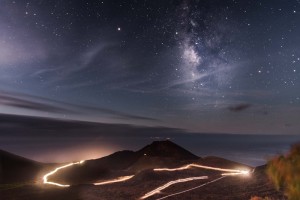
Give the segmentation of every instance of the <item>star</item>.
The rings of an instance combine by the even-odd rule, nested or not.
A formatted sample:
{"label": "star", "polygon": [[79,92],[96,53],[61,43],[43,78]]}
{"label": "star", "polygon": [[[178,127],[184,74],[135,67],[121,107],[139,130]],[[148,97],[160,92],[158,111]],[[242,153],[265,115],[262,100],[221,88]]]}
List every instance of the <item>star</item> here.
{"label": "star", "polygon": [[119,31],[121,31],[121,28],[119,27],[116,29]]}

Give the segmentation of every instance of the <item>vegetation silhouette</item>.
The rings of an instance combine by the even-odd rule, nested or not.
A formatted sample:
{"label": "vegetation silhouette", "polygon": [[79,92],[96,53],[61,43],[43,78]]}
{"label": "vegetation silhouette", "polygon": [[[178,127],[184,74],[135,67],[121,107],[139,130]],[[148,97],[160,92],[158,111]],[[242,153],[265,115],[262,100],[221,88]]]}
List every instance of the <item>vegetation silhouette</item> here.
{"label": "vegetation silhouette", "polygon": [[300,143],[293,145],[290,151],[285,155],[281,155],[274,158],[268,162],[267,173],[272,182],[274,183],[277,190],[283,190],[285,194],[288,198],[290,200],[299,200],[300,194]]}

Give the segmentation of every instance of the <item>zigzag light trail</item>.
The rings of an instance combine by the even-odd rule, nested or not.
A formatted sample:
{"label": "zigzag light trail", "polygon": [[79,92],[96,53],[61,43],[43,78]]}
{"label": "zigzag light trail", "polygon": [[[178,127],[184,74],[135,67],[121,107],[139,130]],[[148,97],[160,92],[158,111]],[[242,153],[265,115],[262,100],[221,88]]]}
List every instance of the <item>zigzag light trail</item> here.
{"label": "zigzag light trail", "polygon": [[179,179],[174,181],[171,181],[162,186],[161,186],[150,192],[146,194],[142,197],[141,198],[141,199],[145,199],[149,197],[159,193],[163,190],[171,186],[172,185],[179,183],[181,183],[191,181],[204,179],[208,179],[208,177],[206,176],[202,176],[198,177],[191,177],[183,179]]}
{"label": "zigzag light trail", "polygon": [[178,168],[157,168],[153,170],[156,171],[178,171],[185,170],[189,169],[193,167],[197,168],[201,168],[206,169],[225,172],[228,172],[226,173],[221,174],[225,176],[230,175],[239,175],[243,174],[245,175],[249,174],[249,171],[247,170],[243,170],[229,169],[214,167],[202,165],[194,164],[189,164]]}
{"label": "zigzag light trail", "polygon": [[[82,161],[70,163],[56,168],[52,171],[51,171],[43,176],[43,184],[48,184],[57,186],[62,187],[68,187],[71,185],[66,184],[62,184],[54,182],[48,181],[49,177],[53,175],[59,171],[65,168],[84,163],[84,160],[82,160]],[[118,182],[122,182],[130,179],[135,176],[133,175],[129,175],[131,176],[125,176],[119,177],[115,179],[105,181],[101,182],[94,183],[94,185],[102,185],[114,183]]]}
{"label": "zigzag light trail", "polygon": [[[169,172],[186,170],[192,168],[192,167],[212,170],[224,172],[221,177],[201,185],[179,192],[171,194],[161,198],[159,199],[164,199],[173,196],[177,195],[196,189],[217,181],[227,176],[248,175],[250,174],[250,171],[246,170],[228,169],[208,166],[195,164],[191,164],[185,165],[181,167],[175,168],[159,168],[153,169],[153,171],[160,172],[165,171],[169,171]],[[175,184],[203,179],[208,179],[208,176],[201,176],[197,177],[192,177],[181,179],[174,180],[167,183],[147,193],[143,196],[142,195],[141,199],[145,199],[151,196],[155,195],[159,193],[163,190]],[[70,163],[69,164],[58,167],[43,176],[43,183],[57,186],[62,187],[69,187],[70,185],[53,182],[49,181],[49,177],[53,175],[59,171],[65,168],[84,163],[84,159],[82,161]],[[128,176],[122,176],[115,179],[113,179],[101,182],[94,183],[94,185],[102,185],[109,184],[126,181],[134,177],[136,175],[132,175]]]}
{"label": "zigzag light trail", "polygon": [[[221,177],[206,183],[193,188],[189,189],[179,192],[171,194],[161,198],[159,199],[164,199],[173,196],[177,195],[193,190],[204,186],[217,181],[227,176],[247,175],[251,173],[247,170],[242,170],[230,169],[220,168],[202,165],[194,164],[190,164],[177,168],[157,168],[152,170],[159,172],[164,171],[169,171],[169,172],[186,170],[192,168],[192,167],[212,170],[226,172],[221,174],[223,176]],[[145,199],[161,192],[161,190],[165,189],[176,183],[184,182],[186,181],[180,181],[183,179],[179,179],[170,182],[151,191],[141,197],[141,199]],[[197,180],[192,177],[190,181]]]}
{"label": "zigzag light trail", "polygon": [[62,187],[69,187],[70,185],[59,184],[59,183],[48,181],[48,178],[52,175],[56,173],[60,170],[71,166],[80,164],[84,163],[84,160],[81,161],[72,163],[69,163],[69,164],[56,168],[54,169],[56,170],[51,171],[45,175],[43,177],[43,182],[44,184],[48,184],[57,186]]}
{"label": "zigzag light trail", "polygon": [[212,183],[220,180],[226,176],[221,176],[223,177],[218,178],[203,184],[189,189],[175,193],[162,197],[156,200],[160,200],[165,199],[169,197],[181,194],[187,192],[197,189]]}

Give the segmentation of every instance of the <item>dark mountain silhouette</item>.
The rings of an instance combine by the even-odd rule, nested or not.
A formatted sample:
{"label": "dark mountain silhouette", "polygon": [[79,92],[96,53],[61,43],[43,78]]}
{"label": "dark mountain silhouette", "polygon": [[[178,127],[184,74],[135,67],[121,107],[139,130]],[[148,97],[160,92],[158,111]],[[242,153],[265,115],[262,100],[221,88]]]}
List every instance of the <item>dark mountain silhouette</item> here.
{"label": "dark mountain silhouette", "polygon": [[120,176],[127,174],[124,170],[131,166],[139,157],[139,155],[132,151],[124,150],[125,151],[120,151],[104,157],[97,159],[90,160],[86,160],[83,165],[75,165],[59,172],[57,176],[53,176],[52,179],[59,182],[67,184],[71,183],[73,184],[88,183],[101,179],[108,179],[113,177]]}
{"label": "dark mountain silhouette", "polygon": [[37,179],[37,177],[36,177],[40,171],[45,165],[41,163],[30,160],[20,156],[18,156],[2,150],[0,150],[0,183],[7,183],[18,182],[33,181]]}
{"label": "dark mountain silhouette", "polygon": [[[89,160],[85,161],[83,165],[76,165],[63,169],[51,176],[50,181],[69,184],[73,187],[65,188],[58,188],[54,186],[34,184],[18,184],[25,181],[32,181],[36,179],[38,175],[44,175],[59,165],[52,165],[39,163],[4,151],[0,151],[0,173],[1,177],[0,188],[0,196],[8,200],[16,199],[29,200],[39,200],[62,199],[66,200],[81,199],[101,199],[105,200],[112,199],[138,199],[143,195],[152,190],[168,182],[181,178],[200,176],[208,176],[209,180],[201,180],[175,185],[154,196],[149,198],[149,200],[158,198],[176,192],[191,188],[203,184],[220,177],[220,172],[207,169],[191,168],[187,170],[170,172],[166,171],[162,172],[158,172],[150,169],[158,167],[177,167],[192,163],[216,167],[235,169],[252,169],[245,165],[218,157],[210,156],[202,158],[198,157],[181,147],[170,141],[156,141],[135,152],[133,151],[120,151],[99,159]],[[282,193],[275,190],[275,189],[265,173],[265,165],[256,168],[249,177],[236,176],[230,177],[230,176],[201,188],[180,195],[173,199],[220,199],[229,200],[250,199],[253,195],[274,197],[274,199],[284,199]],[[133,178],[125,182],[99,186],[87,184],[114,178],[125,175],[135,175]]]}
{"label": "dark mountain silhouette", "polygon": [[[242,168],[249,167],[226,159],[211,156],[202,158],[195,155],[176,144],[168,140],[164,141],[155,141],[136,152],[127,150],[117,152],[107,156],[98,159],[88,160],[82,165],[75,165],[59,171],[56,175],[51,176],[51,180],[62,183],[69,184],[91,183],[96,181],[103,180],[120,176],[136,174],[149,169],[166,167],[171,168],[182,166],[187,164],[194,163],[216,167],[233,168],[241,167]],[[1,183],[8,183],[30,181],[36,180],[38,175],[42,175],[41,172],[49,171],[55,167],[61,165],[52,165],[39,163],[4,151],[0,151],[1,159],[0,167],[1,177]]]}
{"label": "dark mountain silhouette", "polygon": [[196,160],[200,158],[188,151],[174,143],[168,140],[166,141],[156,141],[135,152],[126,150],[117,152],[105,157],[97,159],[85,161],[84,165],[77,165],[69,168],[63,171],[63,173],[58,173],[54,179],[63,183],[73,183],[75,184],[85,182],[92,182],[98,180],[114,177],[118,174],[118,175],[122,175],[135,174],[144,170],[148,169],[152,169],[156,167],[174,167],[180,164],[184,164],[188,162],[186,161]]}
{"label": "dark mountain silhouette", "polygon": [[167,141],[155,141],[149,145],[146,146],[140,150],[135,153],[137,153],[143,155],[155,157],[169,157],[186,160],[198,159],[199,157],[193,154],[185,149],[174,143],[169,140],[165,140]]}
{"label": "dark mountain silhouette", "polygon": [[139,172],[148,169],[150,169],[162,167],[177,167],[178,165],[182,165],[190,162],[194,162],[201,158],[195,155],[183,148],[172,142],[168,140],[164,141],[155,141],[149,145],[146,146],[140,150],[135,153],[139,155],[139,159],[132,165],[127,169],[135,172]]}

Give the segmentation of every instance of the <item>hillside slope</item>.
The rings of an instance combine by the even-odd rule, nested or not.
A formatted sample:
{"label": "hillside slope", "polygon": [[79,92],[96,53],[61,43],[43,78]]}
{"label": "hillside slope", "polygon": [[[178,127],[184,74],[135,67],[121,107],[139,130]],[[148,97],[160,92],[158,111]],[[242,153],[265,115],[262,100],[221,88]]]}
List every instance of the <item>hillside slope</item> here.
{"label": "hillside slope", "polygon": [[7,183],[22,182],[33,181],[37,178],[36,177],[40,171],[45,165],[41,163],[30,160],[13,154],[2,150],[0,150],[0,183]]}

